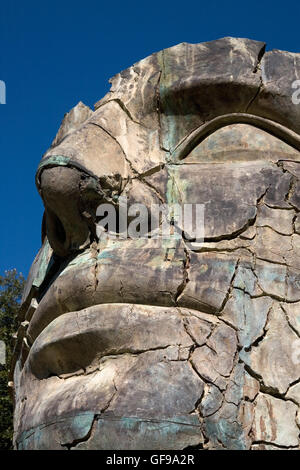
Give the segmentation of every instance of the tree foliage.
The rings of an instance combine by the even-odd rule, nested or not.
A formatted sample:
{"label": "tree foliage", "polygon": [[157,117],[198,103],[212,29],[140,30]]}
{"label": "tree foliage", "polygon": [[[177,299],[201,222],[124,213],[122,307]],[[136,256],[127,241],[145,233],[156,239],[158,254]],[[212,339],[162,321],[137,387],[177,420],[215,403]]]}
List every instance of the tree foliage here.
{"label": "tree foliage", "polygon": [[0,365],[0,450],[12,449],[12,436],[13,432],[12,417],[13,412],[11,399],[9,394],[8,383],[9,365],[10,365],[13,348],[13,340],[12,335],[17,329],[17,316],[19,308],[21,296],[24,285],[24,277],[14,269],[5,272],[4,276],[0,276],[0,340],[5,342],[6,348],[6,365]]}

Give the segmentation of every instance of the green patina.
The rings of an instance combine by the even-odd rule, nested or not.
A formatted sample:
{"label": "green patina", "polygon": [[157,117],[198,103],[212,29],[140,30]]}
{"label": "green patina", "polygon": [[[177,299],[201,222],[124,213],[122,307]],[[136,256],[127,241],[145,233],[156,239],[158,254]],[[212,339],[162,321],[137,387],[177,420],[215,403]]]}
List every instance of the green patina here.
{"label": "green patina", "polygon": [[[160,101],[162,105],[164,111],[161,115],[163,132],[162,133],[162,142],[165,149],[170,150],[175,147],[177,141],[177,137],[178,133],[177,130],[178,124],[175,117],[172,112],[167,112],[173,108],[172,98],[169,97],[169,91],[171,86],[174,81],[178,80],[170,63],[167,50],[162,50],[157,55],[157,59],[160,66],[162,72],[159,85],[159,91]],[[183,118],[185,116],[180,116]]]}
{"label": "green patina", "polygon": [[[49,438],[53,432],[53,428],[56,428],[56,442],[60,441],[62,446],[75,441],[86,440],[96,415],[100,416],[96,419],[98,431],[102,434],[98,438],[98,444],[103,446],[104,449],[106,445],[117,445],[111,432],[115,429],[117,435],[122,432],[126,440],[126,433],[129,439],[133,436],[150,439],[158,442],[162,439],[166,442],[176,435],[180,433],[186,434],[190,430],[201,435],[200,424],[197,416],[178,416],[162,419],[149,419],[134,417],[116,417],[112,415],[106,416],[99,411],[86,411],[73,416],[69,416],[59,419],[56,423],[44,424],[23,432],[17,440],[19,450],[28,450],[33,448],[46,449],[51,445]],[[110,429],[110,433],[101,431],[108,425]]]}
{"label": "green patina", "polygon": [[42,248],[40,257],[39,261],[39,265],[37,273],[33,281],[32,285],[37,288],[39,288],[43,282],[53,263],[52,250],[49,243],[47,239],[46,239]]}
{"label": "green patina", "polygon": [[218,449],[220,443],[229,450],[246,450],[247,448],[245,441],[244,431],[241,424],[236,421],[231,422],[226,418],[220,418],[217,420],[211,419],[207,419],[205,428],[207,436],[212,440]]}
{"label": "green patina", "polygon": [[48,431],[49,428],[57,428],[58,432],[57,433],[61,440],[62,444],[63,444],[84,438],[88,434],[94,419],[94,413],[90,411],[86,411],[71,417],[65,417],[58,419],[57,423],[50,424],[48,423],[42,424],[36,427],[23,432],[17,440],[18,450],[39,449],[48,449],[50,444],[49,437],[53,431]]}
{"label": "green patina", "polygon": [[[245,441],[245,433],[239,418],[239,405],[235,406],[234,403],[240,403],[243,397],[244,375],[244,364],[238,363],[235,368],[231,377],[231,382],[230,393],[227,397],[227,413],[223,408],[215,414],[205,419],[205,431],[207,436],[215,445],[217,449],[220,443],[229,450],[247,450],[247,445]],[[224,418],[222,415],[224,413]],[[229,412],[230,418],[228,415]]]}
{"label": "green patina", "polygon": [[108,250],[105,250],[98,254],[97,258],[99,259],[97,260],[107,260],[114,259],[115,257],[114,249],[115,250],[117,250],[117,246],[116,248],[112,248]]}
{"label": "green patina", "polygon": [[70,261],[63,271],[61,271],[60,275],[61,275],[75,268],[84,264],[87,266],[91,266],[95,264],[95,260],[92,256],[90,249],[86,250],[82,253],[78,254],[72,261]]}
{"label": "green patina", "polygon": [[175,166],[172,167],[170,165],[168,168],[168,172],[167,193],[166,195],[168,204],[179,204],[182,200],[182,194],[184,194],[187,185],[185,181],[179,181],[178,176],[178,168]]}
{"label": "green patina", "polygon": [[39,175],[40,174],[41,170],[48,166],[68,166],[70,162],[70,157],[68,157],[60,155],[53,155],[51,156],[46,158],[42,160],[38,167],[37,172],[37,179]]}

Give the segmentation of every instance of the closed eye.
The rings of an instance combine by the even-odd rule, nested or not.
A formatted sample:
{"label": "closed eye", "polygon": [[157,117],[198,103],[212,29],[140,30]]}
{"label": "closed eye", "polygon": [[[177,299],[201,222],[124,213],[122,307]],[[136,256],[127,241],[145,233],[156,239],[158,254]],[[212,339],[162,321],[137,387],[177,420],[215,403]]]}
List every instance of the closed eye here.
{"label": "closed eye", "polygon": [[233,153],[247,150],[248,155],[247,159],[251,158],[250,153],[253,152],[253,158],[260,151],[269,151],[282,156],[291,156],[297,154],[300,149],[300,136],[294,132],[279,124],[264,118],[248,114],[239,114],[235,113],[217,117],[195,130],[181,141],[171,154],[171,159],[170,163],[175,163],[185,159],[185,163],[192,162],[208,162],[211,155],[218,155],[221,160],[226,158],[226,151]]}

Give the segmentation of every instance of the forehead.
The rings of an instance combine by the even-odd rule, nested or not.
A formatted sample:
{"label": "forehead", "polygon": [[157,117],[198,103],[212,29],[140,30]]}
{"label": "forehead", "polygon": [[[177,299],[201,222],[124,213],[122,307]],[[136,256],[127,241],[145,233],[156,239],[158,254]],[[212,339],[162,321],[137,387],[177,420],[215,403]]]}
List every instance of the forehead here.
{"label": "forehead", "polygon": [[139,62],[128,69],[118,74],[111,80],[112,86],[110,93],[96,104],[96,109],[112,99],[118,100],[134,120],[149,129],[160,128],[161,144],[167,150],[172,150],[188,134],[198,127],[218,116],[233,113],[246,113],[275,121],[298,133],[300,129],[300,107],[292,103],[293,84],[300,74],[300,54],[278,51],[265,52],[265,43],[246,39],[224,38],[219,40],[197,44],[182,43],[154,54]]}
{"label": "forehead", "polygon": [[169,159],[176,160],[178,153],[191,148],[195,133],[204,136],[225,125],[242,122],[253,124],[286,140],[286,135],[293,134],[287,141],[299,149],[300,107],[292,103],[292,94],[295,81],[300,74],[300,55],[281,51],[265,52],[265,43],[246,39],[224,38],[219,40],[198,44],[183,43],[151,55],[111,79],[111,90],[103,99],[96,103],[94,112],[79,105],[67,115],[49,151],[44,155],[41,166],[57,164],[69,164],[69,161],[99,176],[119,170],[125,176],[130,170],[126,166],[133,166],[139,173],[144,174]]}

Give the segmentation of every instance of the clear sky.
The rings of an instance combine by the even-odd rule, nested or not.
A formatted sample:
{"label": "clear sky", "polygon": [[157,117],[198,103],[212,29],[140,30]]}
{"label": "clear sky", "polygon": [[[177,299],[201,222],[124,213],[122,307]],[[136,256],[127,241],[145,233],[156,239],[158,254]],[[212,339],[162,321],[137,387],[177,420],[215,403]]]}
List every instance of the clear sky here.
{"label": "clear sky", "polygon": [[1,173],[0,192],[1,204],[0,275],[5,270],[15,267],[26,276],[33,259],[40,246],[40,230],[43,208],[34,183],[35,170],[43,153],[47,150],[58,129],[64,114],[81,100],[90,107],[109,90],[108,78],[152,53],[181,42],[197,43],[227,36],[245,37],[265,41],[268,49],[278,49],[300,52],[300,1],[279,2],[264,0],[241,1],[187,0],[183,1],[169,0],[131,1],[61,0],[41,1],[1,0],[0,13],[0,79],[6,82],[7,105],[0,104],[0,139]]}

